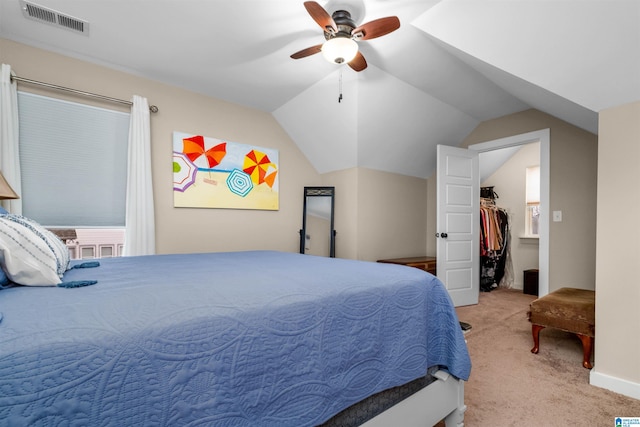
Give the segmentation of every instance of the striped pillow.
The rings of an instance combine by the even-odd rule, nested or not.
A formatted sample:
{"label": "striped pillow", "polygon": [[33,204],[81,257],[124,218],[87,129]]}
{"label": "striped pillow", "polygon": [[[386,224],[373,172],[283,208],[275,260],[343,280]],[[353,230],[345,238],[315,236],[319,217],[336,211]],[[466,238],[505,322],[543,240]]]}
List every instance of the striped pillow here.
{"label": "striped pillow", "polygon": [[10,280],[15,283],[30,286],[54,286],[60,284],[62,276],[69,267],[69,252],[64,244],[57,236],[34,221],[20,215],[10,214],[0,216],[0,265]]}

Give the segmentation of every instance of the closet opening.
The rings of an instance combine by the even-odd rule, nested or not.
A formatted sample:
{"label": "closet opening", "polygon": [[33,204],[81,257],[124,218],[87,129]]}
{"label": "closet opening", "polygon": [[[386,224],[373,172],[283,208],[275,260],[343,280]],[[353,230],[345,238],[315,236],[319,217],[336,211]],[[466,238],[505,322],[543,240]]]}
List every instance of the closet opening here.
{"label": "closet opening", "polygon": [[511,253],[511,231],[508,211],[497,204],[496,200],[498,196],[493,186],[481,187],[480,194],[480,254],[479,271],[480,277],[479,286],[481,292],[489,292],[501,286],[501,287],[513,288],[513,267]]}
{"label": "closet opening", "polygon": [[[525,271],[538,270],[538,295],[543,296],[548,293],[549,221],[549,161],[550,141],[548,128],[541,130],[469,146],[468,148],[479,152],[480,187],[492,187],[492,198],[486,197],[479,209],[494,209],[496,214],[503,211],[507,217],[505,228],[507,247],[498,249],[500,255],[484,264],[481,256],[479,273],[481,290],[494,289],[495,285],[524,290]],[[527,199],[527,168],[539,167],[539,186],[535,210],[531,208],[532,199]],[[527,224],[529,213],[537,213],[536,224]],[[483,277],[482,269],[490,275]],[[490,271],[494,263],[497,270]],[[537,227],[538,235],[532,232]]]}

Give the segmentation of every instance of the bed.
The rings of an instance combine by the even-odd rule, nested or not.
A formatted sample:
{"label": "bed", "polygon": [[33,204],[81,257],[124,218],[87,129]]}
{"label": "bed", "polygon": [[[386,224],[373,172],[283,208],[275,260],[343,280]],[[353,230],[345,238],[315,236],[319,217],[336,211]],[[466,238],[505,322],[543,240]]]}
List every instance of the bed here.
{"label": "bed", "polygon": [[[365,417],[345,418],[366,426],[413,425],[428,426],[446,418],[447,425],[462,425],[464,412],[464,381],[469,378],[471,363],[454,308],[440,280],[421,270],[397,265],[321,257],[273,251],[157,255],[103,259],[87,268],[65,269],[60,282],[90,285],[70,288],[55,286],[5,286],[0,292],[0,426],[31,425],[106,426],[284,426],[349,425],[336,420],[356,405],[414,383],[415,390],[388,409],[376,409]],[[67,268],[88,266],[72,261]]]}

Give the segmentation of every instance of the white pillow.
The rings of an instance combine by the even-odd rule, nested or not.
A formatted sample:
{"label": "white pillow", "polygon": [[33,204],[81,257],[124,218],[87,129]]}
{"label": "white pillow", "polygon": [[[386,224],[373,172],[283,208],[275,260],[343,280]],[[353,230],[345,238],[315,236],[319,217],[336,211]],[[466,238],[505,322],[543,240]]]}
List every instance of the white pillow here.
{"label": "white pillow", "polygon": [[0,265],[12,282],[23,285],[32,286],[54,286],[60,284],[63,273],[69,268],[69,255],[68,250],[62,241],[57,236],[34,221],[19,215],[0,215]]}

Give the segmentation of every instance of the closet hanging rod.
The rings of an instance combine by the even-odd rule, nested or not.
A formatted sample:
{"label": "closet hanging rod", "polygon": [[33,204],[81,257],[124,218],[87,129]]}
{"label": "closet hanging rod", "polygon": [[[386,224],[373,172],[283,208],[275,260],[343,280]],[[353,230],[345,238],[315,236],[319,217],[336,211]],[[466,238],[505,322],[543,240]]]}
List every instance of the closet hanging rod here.
{"label": "closet hanging rod", "polygon": [[[70,92],[81,95],[100,99],[108,101],[127,105],[132,106],[133,104],[132,102],[102,95],[70,88],[62,86],[38,81],[13,75],[12,75],[10,80],[31,84],[42,86],[58,90]],[[153,114],[159,111],[158,107],[154,105],[150,105],[149,109]]]}

